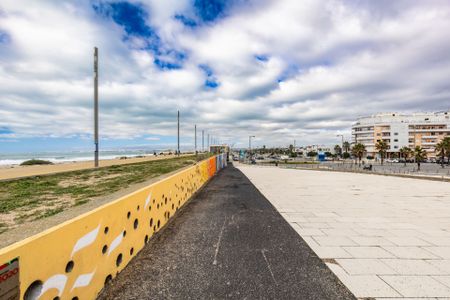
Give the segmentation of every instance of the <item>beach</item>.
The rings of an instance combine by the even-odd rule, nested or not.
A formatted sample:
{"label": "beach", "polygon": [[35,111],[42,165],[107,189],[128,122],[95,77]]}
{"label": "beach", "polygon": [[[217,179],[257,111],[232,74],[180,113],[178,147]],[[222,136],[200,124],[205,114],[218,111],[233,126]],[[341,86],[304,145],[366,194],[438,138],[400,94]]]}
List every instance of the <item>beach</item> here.
{"label": "beach", "polygon": [[[29,166],[11,165],[4,165],[0,166],[0,180],[5,180],[33,176],[50,174],[94,168],[94,160],[89,161],[85,161],[67,162],[57,163],[50,165],[33,165]],[[119,158],[109,159],[104,159],[99,161],[99,167],[105,167],[115,165],[121,165],[155,160],[166,159],[176,157],[176,155],[159,155],[157,156],[151,155],[140,157],[132,157],[124,159]],[[182,154],[186,156],[190,154]]]}

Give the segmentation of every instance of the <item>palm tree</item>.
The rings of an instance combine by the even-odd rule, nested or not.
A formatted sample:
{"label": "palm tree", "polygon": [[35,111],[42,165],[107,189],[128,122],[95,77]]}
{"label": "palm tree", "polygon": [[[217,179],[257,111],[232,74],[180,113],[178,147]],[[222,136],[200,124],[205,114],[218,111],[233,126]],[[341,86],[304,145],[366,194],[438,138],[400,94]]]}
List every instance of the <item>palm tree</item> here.
{"label": "palm tree", "polygon": [[409,147],[405,146],[403,147],[399,150],[400,156],[404,158],[404,166],[406,166],[406,162],[410,155],[411,155],[412,151]]}
{"label": "palm tree", "polygon": [[334,148],[335,154],[337,155],[341,155],[342,153],[342,149],[339,145],[335,145]]}
{"label": "palm tree", "polygon": [[447,147],[445,138],[438,143],[436,144],[435,149],[436,154],[440,156],[441,160],[441,165],[443,168],[444,164],[444,159],[447,153],[446,154]]}
{"label": "palm tree", "polygon": [[447,162],[450,166],[450,136],[446,136],[448,137],[445,137],[442,141],[444,145],[444,151],[447,157]]}
{"label": "palm tree", "polygon": [[343,148],[344,152],[347,152],[348,153],[350,149],[350,143],[347,141],[346,140],[343,144]]}
{"label": "palm tree", "polygon": [[414,150],[414,156],[415,160],[417,163],[418,167],[418,171],[420,171],[420,165],[421,161],[422,161],[427,158],[427,156],[426,151],[419,146],[416,146]]}
{"label": "palm tree", "polygon": [[358,158],[359,162],[359,166],[361,165],[361,161],[362,157],[366,151],[365,145],[360,143],[359,143],[355,145],[354,145],[352,150],[352,154]]}
{"label": "palm tree", "polygon": [[383,165],[384,160],[387,150],[389,147],[386,141],[382,140],[379,140],[375,146],[376,149],[380,155],[381,161],[381,165]]}

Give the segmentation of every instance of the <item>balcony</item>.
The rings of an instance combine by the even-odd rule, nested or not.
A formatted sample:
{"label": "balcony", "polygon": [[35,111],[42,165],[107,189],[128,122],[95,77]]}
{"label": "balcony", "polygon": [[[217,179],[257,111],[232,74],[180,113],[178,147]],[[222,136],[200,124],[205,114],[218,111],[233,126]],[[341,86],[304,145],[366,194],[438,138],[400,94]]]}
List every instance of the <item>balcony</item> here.
{"label": "balcony", "polygon": [[436,139],[440,136],[422,136],[422,139]]}

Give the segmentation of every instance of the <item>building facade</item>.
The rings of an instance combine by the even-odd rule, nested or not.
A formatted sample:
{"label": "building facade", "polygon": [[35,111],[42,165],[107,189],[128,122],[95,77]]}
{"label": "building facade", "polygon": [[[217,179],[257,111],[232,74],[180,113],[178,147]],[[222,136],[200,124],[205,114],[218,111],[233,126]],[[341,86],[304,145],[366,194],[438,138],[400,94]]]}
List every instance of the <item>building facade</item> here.
{"label": "building facade", "polygon": [[393,113],[382,113],[366,117],[359,118],[356,123],[352,126],[352,144],[361,143],[366,145],[367,155],[375,157],[377,153],[374,145],[380,140],[386,141],[389,147],[387,151],[387,157],[398,157],[399,150],[405,146],[412,149],[419,146],[426,150],[428,158],[436,158],[435,145],[445,137],[450,136],[450,111],[445,112],[405,114]]}

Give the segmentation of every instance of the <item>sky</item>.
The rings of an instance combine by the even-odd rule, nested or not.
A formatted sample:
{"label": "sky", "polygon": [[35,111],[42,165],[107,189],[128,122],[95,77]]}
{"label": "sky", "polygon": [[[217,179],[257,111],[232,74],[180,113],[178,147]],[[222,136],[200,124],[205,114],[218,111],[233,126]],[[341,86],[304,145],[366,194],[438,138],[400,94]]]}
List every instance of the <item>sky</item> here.
{"label": "sky", "polygon": [[450,1],[378,0],[168,0],[126,1],[2,0],[0,4],[0,152],[84,149],[93,148],[93,47],[99,47],[100,147],[176,145],[176,115],[180,109],[182,146],[193,148],[195,123],[198,129],[198,144],[201,145],[201,131],[236,147],[248,146],[248,135],[254,135],[253,146],[279,146],[316,144],[339,144],[341,134],[350,139],[351,125],[359,117],[381,112],[402,112],[441,111],[450,109]]}

